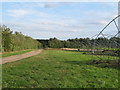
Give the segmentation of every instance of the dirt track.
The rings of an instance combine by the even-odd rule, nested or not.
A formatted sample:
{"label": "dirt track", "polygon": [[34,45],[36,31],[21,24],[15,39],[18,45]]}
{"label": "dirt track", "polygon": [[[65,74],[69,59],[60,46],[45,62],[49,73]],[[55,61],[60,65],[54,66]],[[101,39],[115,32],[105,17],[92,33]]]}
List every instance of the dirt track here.
{"label": "dirt track", "polygon": [[15,61],[23,59],[29,57],[36,55],[37,55],[43,51],[43,49],[39,49],[41,50],[37,50],[29,52],[24,54],[11,56],[3,58],[0,58],[0,64],[5,64],[6,63]]}

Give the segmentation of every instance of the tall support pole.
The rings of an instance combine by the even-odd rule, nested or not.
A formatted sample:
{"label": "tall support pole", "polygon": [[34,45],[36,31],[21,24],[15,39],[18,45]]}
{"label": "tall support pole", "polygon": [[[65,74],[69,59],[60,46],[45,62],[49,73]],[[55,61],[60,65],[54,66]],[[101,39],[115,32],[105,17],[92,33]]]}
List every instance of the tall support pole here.
{"label": "tall support pole", "polygon": [[[118,29],[119,27],[118,32],[118,36],[120,39],[120,17],[118,17]],[[120,15],[120,0],[118,3],[118,15]]]}
{"label": "tall support pole", "polygon": [[[118,34],[118,38],[120,38],[120,17],[118,17],[118,29],[119,27]],[[118,49],[119,47],[118,52],[119,60],[118,61],[120,64],[120,39],[118,42]],[[118,15],[120,15],[120,0],[118,3]]]}

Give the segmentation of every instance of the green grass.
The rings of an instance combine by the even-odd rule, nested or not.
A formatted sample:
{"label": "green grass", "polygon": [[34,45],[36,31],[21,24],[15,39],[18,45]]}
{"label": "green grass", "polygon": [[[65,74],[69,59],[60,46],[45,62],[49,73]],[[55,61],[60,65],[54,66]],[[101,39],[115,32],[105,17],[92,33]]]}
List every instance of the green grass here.
{"label": "green grass", "polygon": [[6,57],[10,56],[23,54],[29,52],[33,50],[24,50],[22,51],[10,52],[4,53],[1,55],[0,56],[2,57]]}
{"label": "green grass", "polygon": [[120,69],[120,68],[117,67],[113,65],[114,66],[107,64],[86,64],[89,63],[93,58],[97,60],[99,59],[95,56],[84,54],[81,52],[75,52],[56,50],[45,50],[42,54],[24,59],[22,60],[10,63],[4,64],[2,68],[3,68],[3,88],[117,88],[119,87],[118,80],[118,72]]}

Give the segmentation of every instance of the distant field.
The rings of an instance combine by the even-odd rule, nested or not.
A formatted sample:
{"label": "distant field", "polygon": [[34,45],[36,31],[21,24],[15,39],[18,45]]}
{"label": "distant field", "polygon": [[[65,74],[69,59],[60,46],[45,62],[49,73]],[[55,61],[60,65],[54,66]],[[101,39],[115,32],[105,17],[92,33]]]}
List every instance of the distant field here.
{"label": "distant field", "polygon": [[2,53],[2,55],[0,55],[0,57],[6,57],[14,55],[24,54],[24,53],[32,51],[33,50],[21,50],[23,51],[18,51],[12,52]]}
{"label": "distant field", "polygon": [[[6,64],[3,65],[3,88],[117,88],[119,87],[118,80],[118,71],[120,71],[120,68],[114,65],[108,64],[89,64],[93,59],[97,60],[99,59],[95,56],[84,54],[81,52],[64,51],[60,50],[45,50],[42,54],[24,59],[22,60]],[[106,59],[107,59],[105,55],[104,57]]]}

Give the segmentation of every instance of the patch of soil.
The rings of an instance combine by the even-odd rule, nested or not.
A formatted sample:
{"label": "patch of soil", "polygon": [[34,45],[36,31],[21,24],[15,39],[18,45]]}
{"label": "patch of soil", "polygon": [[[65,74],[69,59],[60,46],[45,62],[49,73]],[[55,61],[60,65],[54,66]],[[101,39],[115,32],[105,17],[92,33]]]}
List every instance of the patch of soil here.
{"label": "patch of soil", "polygon": [[120,65],[120,60],[94,60],[86,64],[107,64],[111,65],[118,66]]}

